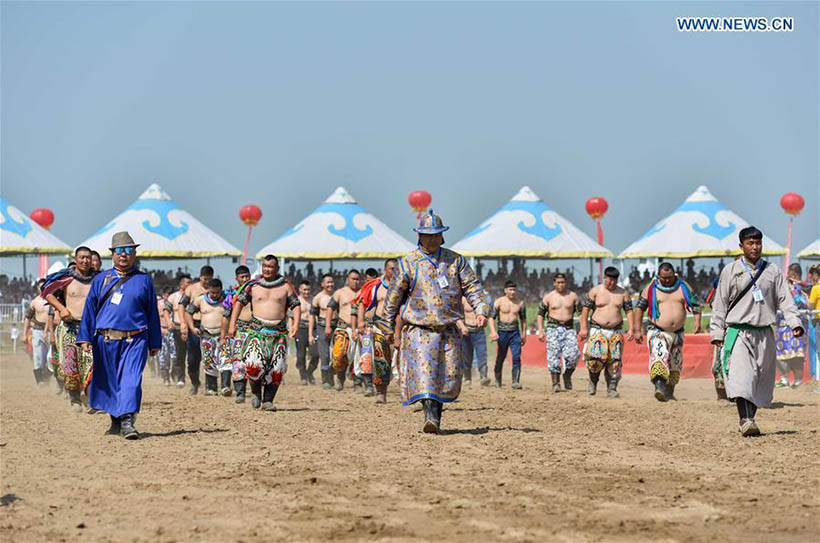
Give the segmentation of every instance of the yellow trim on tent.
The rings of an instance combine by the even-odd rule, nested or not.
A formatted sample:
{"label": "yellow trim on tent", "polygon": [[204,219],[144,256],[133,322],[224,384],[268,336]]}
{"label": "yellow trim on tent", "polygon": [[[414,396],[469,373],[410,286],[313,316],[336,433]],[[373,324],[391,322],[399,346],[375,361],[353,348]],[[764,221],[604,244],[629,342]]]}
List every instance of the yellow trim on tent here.
{"label": "yellow trim on tent", "polygon": [[[736,256],[742,254],[741,250],[737,249],[735,250],[721,252],[712,250],[677,253],[673,252],[662,253],[654,252],[628,253],[622,253],[617,256],[618,259],[664,258],[676,259],[685,258]],[[767,256],[782,255],[786,253],[786,249],[778,250],[764,250],[762,254]]]}
{"label": "yellow trim on tent", "polygon": [[485,257],[489,258],[496,257],[524,257],[548,259],[564,259],[587,258],[610,258],[614,255],[610,252],[558,252],[536,251],[492,251],[468,250],[466,251],[455,251],[463,256],[468,257]]}
{"label": "yellow trim on tent", "polygon": [[805,259],[809,260],[820,259],[820,251],[816,250],[804,250],[797,254],[797,259]]}
{"label": "yellow trim on tent", "polygon": [[11,256],[25,254],[71,254],[74,250],[70,248],[42,248],[20,247],[14,247],[4,246],[0,248],[0,256]]}

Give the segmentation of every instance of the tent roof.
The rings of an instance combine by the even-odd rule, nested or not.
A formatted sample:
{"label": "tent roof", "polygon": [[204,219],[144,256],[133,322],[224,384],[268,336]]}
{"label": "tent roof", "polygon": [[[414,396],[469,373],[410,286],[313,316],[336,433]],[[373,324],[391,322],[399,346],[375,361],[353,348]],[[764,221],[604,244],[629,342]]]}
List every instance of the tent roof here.
{"label": "tent roof", "polygon": [[466,256],[487,257],[517,256],[535,258],[596,258],[611,257],[612,253],[553,210],[528,186],[523,186],[515,196],[495,213],[453,246],[454,250]]}
{"label": "tent roof", "polygon": [[813,260],[820,259],[820,238],[811,243],[796,255],[800,259],[808,259]]}
{"label": "tent roof", "polygon": [[109,252],[112,234],[121,231],[128,231],[139,246],[139,256],[146,258],[197,258],[231,256],[241,256],[241,252],[186,211],[180,208],[158,184],[151,184],[138,199],[106,225],[82,243],[104,255]]}
{"label": "tent roof", "polygon": [[338,187],[323,203],[297,224],[288,230],[272,243],[266,246],[257,253],[257,259],[267,254],[271,254],[290,259],[378,259],[398,256],[413,249],[414,245],[394,231],[373,215],[359,205],[350,193],[342,187]]}
{"label": "tent roof", "polygon": [[[717,200],[710,192],[707,187],[702,185],[697,188],[674,212],[657,223],[649,231],[619,254],[617,258],[670,258],[719,257],[737,255],[741,253],[738,244],[738,231],[750,224]],[[767,255],[785,254],[785,249],[764,234],[763,245],[763,253]]]}
{"label": "tent roof", "polygon": [[7,256],[22,254],[64,254],[72,252],[72,248],[32,220],[18,209],[12,205],[4,198],[0,197],[0,255]]}

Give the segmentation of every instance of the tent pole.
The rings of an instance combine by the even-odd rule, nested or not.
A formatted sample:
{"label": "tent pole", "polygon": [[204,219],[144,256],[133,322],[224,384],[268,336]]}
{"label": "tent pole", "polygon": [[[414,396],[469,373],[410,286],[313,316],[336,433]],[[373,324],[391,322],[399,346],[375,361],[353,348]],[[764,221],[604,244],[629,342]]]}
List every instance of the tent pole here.
{"label": "tent pole", "polygon": [[594,258],[590,258],[590,278],[591,282],[593,285],[595,284],[594,279]]}
{"label": "tent pole", "polygon": [[26,279],[27,275],[27,268],[26,255],[27,254],[23,253],[22,258],[22,262],[23,276],[24,280]]}

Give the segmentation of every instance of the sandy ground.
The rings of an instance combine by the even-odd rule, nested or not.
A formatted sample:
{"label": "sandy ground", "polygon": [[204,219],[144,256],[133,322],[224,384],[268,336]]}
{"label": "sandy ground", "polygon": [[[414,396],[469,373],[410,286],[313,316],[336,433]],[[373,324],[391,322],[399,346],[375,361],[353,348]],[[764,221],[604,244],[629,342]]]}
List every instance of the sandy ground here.
{"label": "sandy ground", "polygon": [[797,390],[776,390],[774,408],[758,413],[764,437],[743,440],[737,433],[735,408],[715,402],[710,380],[688,380],[679,385],[677,403],[657,404],[645,377],[626,376],[617,401],[585,395],[586,378],[579,375],[574,392],[547,394],[545,370],[524,368],[524,390],[471,388],[443,412],[444,436],[420,434],[421,416],[400,405],[393,385],[386,407],[360,395],[300,386],[291,380],[279,391],[277,413],[264,413],[221,397],[190,396],[146,376],[143,409],[137,425],[145,437],[135,443],[104,435],[108,416],[71,413],[65,400],[49,390],[35,388],[27,357],[5,355],[0,364],[0,503],[0,539],[7,542],[56,541],[244,542],[345,540],[350,541],[804,541],[815,540],[820,530],[820,433],[820,397],[809,384]]}

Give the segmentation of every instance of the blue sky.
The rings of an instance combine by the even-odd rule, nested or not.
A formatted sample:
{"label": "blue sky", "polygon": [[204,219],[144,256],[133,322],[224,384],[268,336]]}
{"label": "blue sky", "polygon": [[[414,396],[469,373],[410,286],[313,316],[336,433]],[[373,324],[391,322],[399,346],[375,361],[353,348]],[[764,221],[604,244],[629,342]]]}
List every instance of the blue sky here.
{"label": "blue sky", "polygon": [[[677,3],[665,2],[387,3],[90,3],[2,2],[2,16],[2,195],[26,212],[41,205],[55,210],[54,232],[72,245],[81,242],[132,202],[152,182],[158,182],[184,207],[240,248],[245,234],[236,212],[243,203],[258,203],[265,213],[251,248],[255,251],[296,223],[339,185],[345,186],[359,202],[409,238],[414,219],[405,198],[413,188],[431,191],[434,208],[452,225],[451,242],[467,233],[527,183],[555,209],[591,234],[595,231],[582,206],[590,195],[605,195],[611,206],[605,221],[606,246],[618,253],[704,183],[722,202],[784,244],[787,221],[777,202],[784,191],[800,192],[807,206],[796,222],[794,247],[806,246],[820,231],[818,153],[818,3]],[[677,32],[676,15],[793,16],[796,28],[793,33],[703,34]]]}

